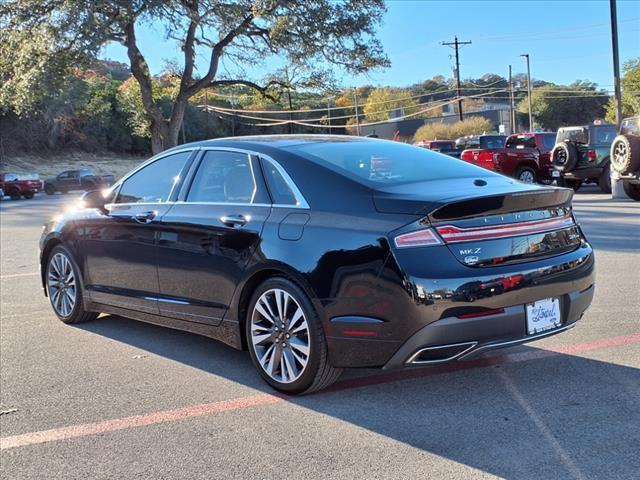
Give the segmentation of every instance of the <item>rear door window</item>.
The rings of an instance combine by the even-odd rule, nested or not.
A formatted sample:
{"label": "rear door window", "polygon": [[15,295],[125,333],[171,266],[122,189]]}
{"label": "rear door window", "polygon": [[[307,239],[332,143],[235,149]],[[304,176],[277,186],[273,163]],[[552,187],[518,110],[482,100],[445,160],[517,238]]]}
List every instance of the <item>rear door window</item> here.
{"label": "rear door window", "polygon": [[254,202],[257,190],[250,157],[244,153],[212,150],[206,152],[199,166],[186,199],[187,202],[232,203],[238,203],[249,204]]}

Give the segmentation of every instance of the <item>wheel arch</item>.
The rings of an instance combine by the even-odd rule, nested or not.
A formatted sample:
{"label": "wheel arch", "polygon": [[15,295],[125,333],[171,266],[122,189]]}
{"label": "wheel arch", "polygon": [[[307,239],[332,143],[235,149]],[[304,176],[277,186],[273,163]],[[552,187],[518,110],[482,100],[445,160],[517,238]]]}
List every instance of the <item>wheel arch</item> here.
{"label": "wheel arch", "polygon": [[50,255],[51,251],[58,245],[62,244],[62,240],[57,236],[53,236],[48,239],[44,245],[40,258],[40,271],[42,287],[44,291],[45,296],[48,296],[46,285],[46,265]]}
{"label": "wheel arch", "polygon": [[289,268],[283,265],[270,265],[253,272],[248,277],[239,288],[236,296],[237,300],[233,305],[238,323],[240,333],[242,350],[247,350],[245,324],[245,319],[252,296],[257,287],[265,281],[271,278],[280,277],[284,278],[294,283],[301,288],[315,306],[314,300],[316,296],[310,285],[298,274],[294,272]]}

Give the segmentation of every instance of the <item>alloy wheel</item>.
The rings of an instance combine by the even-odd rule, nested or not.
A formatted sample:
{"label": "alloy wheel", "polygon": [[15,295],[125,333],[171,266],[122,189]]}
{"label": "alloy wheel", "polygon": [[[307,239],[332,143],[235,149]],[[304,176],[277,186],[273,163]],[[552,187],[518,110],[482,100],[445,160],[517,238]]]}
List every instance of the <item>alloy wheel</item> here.
{"label": "alloy wheel", "polygon": [[518,179],[522,182],[527,183],[533,183],[535,182],[535,178],[533,173],[529,170],[523,170],[520,174]]}
{"label": "alloy wheel", "polygon": [[68,317],[73,311],[76,301],[76,280],[72,265],[69,259],[63,253],[57,253],[50,259],[47,278],[47,282],[50,301],[57,314],[63,317]]}
{"label": "alloy wheel", "polygon": [[310,356],[310,345],[309,326],[303,310],[295,298],[283,289],[270,289],[263,293],[256,302],[251,316],[251,337],[252,347],[261,367],[270,378],[281,383],[291,383],[300,378],[308,364]]}

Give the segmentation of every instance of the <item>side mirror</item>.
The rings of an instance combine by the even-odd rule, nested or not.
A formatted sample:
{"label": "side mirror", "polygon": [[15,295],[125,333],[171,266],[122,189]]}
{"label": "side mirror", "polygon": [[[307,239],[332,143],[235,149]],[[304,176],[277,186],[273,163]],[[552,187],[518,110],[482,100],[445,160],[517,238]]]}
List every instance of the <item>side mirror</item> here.
{"label": "side mirror", "polygon": [[106,212],[105,206],[107,202],[107,197],[106,199],[103,190],[91,190],[82,195],[81,200],[84,208],[95,208],[100,210]]}

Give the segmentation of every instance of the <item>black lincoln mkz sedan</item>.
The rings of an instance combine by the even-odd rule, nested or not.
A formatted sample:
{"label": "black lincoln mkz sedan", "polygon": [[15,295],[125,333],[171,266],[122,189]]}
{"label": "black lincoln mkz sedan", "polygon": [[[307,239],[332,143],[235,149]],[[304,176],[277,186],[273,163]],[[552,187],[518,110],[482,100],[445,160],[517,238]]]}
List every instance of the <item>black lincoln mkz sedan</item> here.
{"label": "black lincoln mkz sedan", "polygon": [[366,138],[330,136],[266,136],[216,140],[184,145],[155,156],[104,192],[88,192],[79,208],[62,214],[46,225],[40,242],[43,286],[57,316],[67,324],[95,319],[99,313],[110,313],[209,336],[241,350],[247,348],[258,372],[273,388],[290,393],[310,392],[331,384],[345,367],[404,368],[470,358],[484,351],[546,337],[572,327],[590,305],[594,291],[594,255],[571,211],[572,190],[522,183],[456,159],[405,144]]}

